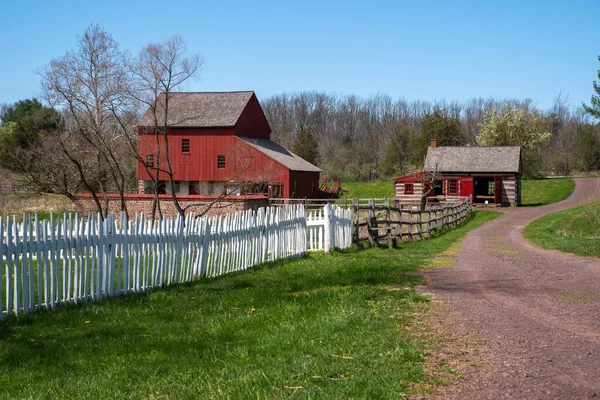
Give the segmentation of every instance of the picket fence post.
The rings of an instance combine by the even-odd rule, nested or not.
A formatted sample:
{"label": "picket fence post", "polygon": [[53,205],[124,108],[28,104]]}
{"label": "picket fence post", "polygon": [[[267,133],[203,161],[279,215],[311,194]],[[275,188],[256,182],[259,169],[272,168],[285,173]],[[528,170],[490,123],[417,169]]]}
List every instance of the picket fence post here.
{"label": "picket fence post", "polygon": [[331,220],[330,216],[331,212],[330,203],[326,204],[323,211],[324,211],[324,249],[325,253],[329,253],[331,249]]}

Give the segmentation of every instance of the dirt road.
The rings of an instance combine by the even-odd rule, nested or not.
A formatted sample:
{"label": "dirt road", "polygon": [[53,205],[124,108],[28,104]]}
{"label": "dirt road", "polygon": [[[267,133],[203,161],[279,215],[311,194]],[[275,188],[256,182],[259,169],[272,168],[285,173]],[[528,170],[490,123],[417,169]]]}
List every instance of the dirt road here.
{"label": "dirt road", "polygon": [[423,290],[443,302],[445,311],[441,323],[445,322],[460,334],[473,336],[483,349],[482,362],[472,366],[463,379],[452,385],[440,388],[440,392],[432,398],[457,399],[490,399],[507,398],[530,399],[577,399],[600,398],[600,259],[586,258],[538,248],[525,241],[521,234],[523,227],[531,221],[544,215],[585,203],[600,197],[600,179],[579,179],[572,197],[564,201],[543,207],[514,209],[468,234],[453,266],[428,271],[424,274],[429,282]]}

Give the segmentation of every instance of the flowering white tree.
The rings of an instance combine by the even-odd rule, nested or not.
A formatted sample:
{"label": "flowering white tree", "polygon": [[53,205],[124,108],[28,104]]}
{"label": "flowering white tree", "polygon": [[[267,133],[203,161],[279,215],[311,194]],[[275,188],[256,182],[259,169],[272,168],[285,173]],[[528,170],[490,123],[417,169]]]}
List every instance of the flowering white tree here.
{"label": "flowering white tree", "polygon": [[511,103],[507,103],[501,107],[494,107],[487,112],[480,126],[480,132],[476,139],[477,143],[481,146],[521,146],[525,163],[526,172],[530,172],[534,170],[534,151],[549,143],[551,136],[550,132],[543,132],[543,120],[537,112],[532,111],[525,107],[520,107]]}

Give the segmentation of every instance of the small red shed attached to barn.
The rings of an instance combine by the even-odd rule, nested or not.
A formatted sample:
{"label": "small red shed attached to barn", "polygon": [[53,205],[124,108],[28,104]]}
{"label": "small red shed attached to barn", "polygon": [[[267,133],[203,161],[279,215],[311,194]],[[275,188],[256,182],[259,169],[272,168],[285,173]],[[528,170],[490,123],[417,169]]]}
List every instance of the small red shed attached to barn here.
{"label": "small red shed attached to barn", "polygon": [[522,171],[521,148],[517,146],[511,147],[437,147],[432,139],[432,145],[428,150],[423,171],[395,178],[395,196],[402,204],[418,204],[423,194],[434,184],[435,188],[429,193],[428,198],[433,199],[442,196],[447,199],[462,197],[470,197],[474,203],[487,204],[494,204],[498,206],[519,206],[521,201],[521,179]]}
{"label": "small red shed attached to barn", "polygon": [[[141,193],[153,193],[153,175],[158,171],[159,193],[166,193],[169,188],[167,175],[164,171],[167,160],[165,156],[167,149],[174,178],[176,194],[200,194],[204,195],[264,193],[270,197],[301,198],[314,198],[318,196],[320,169],[270,140],[271,129],[255,94],[251,91],[239,92],[192,92],[170,93],[168,100],[167,142],[161,134],[155,135],[154,114],[150,108],[138,122],[138,153],[148,167],[150,174],[142,162],[138,162],[137,176]],[[164,112],[157,114],[159,121],[158,126],[164,125]],[[158,100],[159,107],[164,107],[165,97],[163,93]]]}

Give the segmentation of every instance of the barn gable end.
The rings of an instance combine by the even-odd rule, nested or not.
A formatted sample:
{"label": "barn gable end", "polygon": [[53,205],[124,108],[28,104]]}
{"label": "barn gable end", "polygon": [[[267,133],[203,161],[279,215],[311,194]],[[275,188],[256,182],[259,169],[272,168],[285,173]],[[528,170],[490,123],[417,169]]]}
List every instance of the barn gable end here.
{"label": "barn gable end", "polygon": [[270,127],[262,109],[254,93],[253,93],[243,110],[235,124],[234,129],[236,135],[244,137],[249,137],[268,140],[270,139],[271,128]]}

